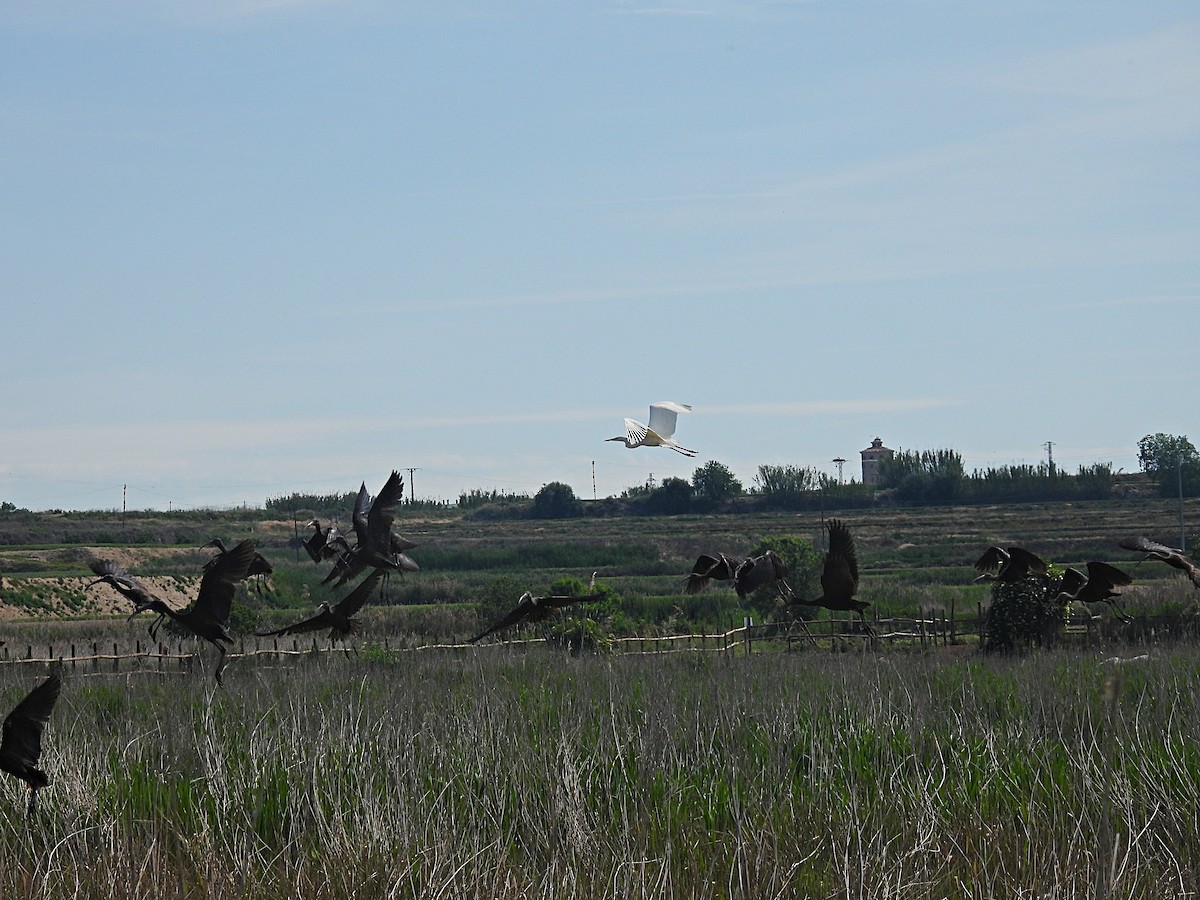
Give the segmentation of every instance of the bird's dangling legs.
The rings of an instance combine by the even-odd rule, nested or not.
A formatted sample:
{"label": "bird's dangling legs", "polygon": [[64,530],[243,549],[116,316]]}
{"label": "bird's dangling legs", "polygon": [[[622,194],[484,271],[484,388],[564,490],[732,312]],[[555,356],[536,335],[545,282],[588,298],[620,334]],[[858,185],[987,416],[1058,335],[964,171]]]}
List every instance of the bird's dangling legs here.
{"label": "bird's dangling legs", "polygon": [[226,660],[226,651],[224,646],[219,643],[214,643],[219,652],[219,659],[214,674],[214,678],[217,684],[223,687],[222,673]]}
{"label": "bird's dangling legs", "polygon": [[807,621],[802,618],[798,618],[794,621],[798,622],[805,635],[814,647],[819,646],[817,641],[808,626]]}
{"label": "bird's dangling legs", "polygon": [[869,637],[872,646],[876,645],[878,640],[878,636],[874,629],[869,624],[866,619],[864,612],[861,610],[857,610],[863,630]]}

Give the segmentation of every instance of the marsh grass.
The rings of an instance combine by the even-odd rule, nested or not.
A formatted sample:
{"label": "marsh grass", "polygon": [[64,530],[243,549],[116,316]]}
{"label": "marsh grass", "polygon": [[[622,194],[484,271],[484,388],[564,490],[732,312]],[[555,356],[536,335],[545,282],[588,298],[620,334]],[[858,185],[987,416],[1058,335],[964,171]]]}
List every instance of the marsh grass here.
{"label": "marsh grass", "polygon": [[[1014,660],[943,656],[793,653],[746,657],[574,658],[543,652],[301,659],[281,667],[231,667],[223,691],[198,676],[77,676],[69,680],[48,731],[43,762],[54,778],[32,823],[25,820],[23,792],[8,778],[0,791],[0,895],[8,897],[874,897],[1169,897],[1200,889],[1200,766],[1197,656],[1183,647],[1120,666],[1102,664],[1096,655],[1065,651]],[[31,671],[0,670],[0,696],[9,704],[36,679]]]}

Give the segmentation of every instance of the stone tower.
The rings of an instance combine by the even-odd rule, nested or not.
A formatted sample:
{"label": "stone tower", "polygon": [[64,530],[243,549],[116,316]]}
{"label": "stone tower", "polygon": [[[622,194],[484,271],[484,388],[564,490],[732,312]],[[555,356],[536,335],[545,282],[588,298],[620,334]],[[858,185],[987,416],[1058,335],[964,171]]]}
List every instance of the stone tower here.
{"label": "stone tower", "polygon": [[883,446],[881,438],[877,437],[871,441],[871,446],[861,451],[862,463],[862,480],[865,485],[874,485],[880,482],[880,460],[889,459],[893,456],[894,451]]}

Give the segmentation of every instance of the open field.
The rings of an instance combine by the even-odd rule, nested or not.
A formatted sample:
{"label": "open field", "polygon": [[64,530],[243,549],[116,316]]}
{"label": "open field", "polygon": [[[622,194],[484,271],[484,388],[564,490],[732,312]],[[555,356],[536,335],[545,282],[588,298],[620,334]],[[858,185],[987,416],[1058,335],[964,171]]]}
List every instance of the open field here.
{"label": "open field", "polygon": [[[397,529],[420,542],[421,571],[396,588],[398,604],[369,607],[361,653],[239,658],[226,669],[226,688],[213,688],[209,647],[198,667],[144,665],[118,674],[101,664],[72,666],[47,732],[42,763],[54,781],[27,822],[23,788],[7,776],[0,784],[0,896],[192,898],[363,897],[692,897],[699,898],[1184,897],[1200,893],[1200,657],[1193,642],[1140,635],[1136,644],[1064,648],[1017,657],[988,658],[971,646],[835,651],[767,644],[754,653],[572,657],[543,644],[407,653],[383,650],[380,637],[460,639],[478,625],[475,597],[495,580],[537,588],[596,570],[651,632],[679,627],[653,619],[662,606],[676,619],[688,611],[679,584],[696,553],[716,547],[743,553],[763,537],[786,534],[819,539],[819,518],[776,516],[504,522],[401,520]],[[969,565],[987,543],[1020,543],[1064,564],[1100,557],[1132,565],[1115,542],[1129,532],[1171,537],[1178,509],[1158,500],[1108,503],[846,513],[864,564],[862,596],[890,612],[982,597]],[[182,602],[194,588],[207,537],[253,535],[276,564],[275,592],[262,601],[264,615],[290,616],[326,595],[315,585],[325,570],[294,558],[290,522],[212,522],[179,544],[8,546],[0,552],[5,596],[40,599],[0,631],[11,643],[126,642],[145,631],[81,599],[88,558],[114,555]],[[1195,590],[1165,565],[1142,564],[1128,595],[1134,611],[1185,607]],[[7,710],[43,676],[44,664],[0,664],[0,709]],[[741,619],[731,591],[713,588],[693,600],[716,621]]]}
{"label": "open field", "polygon": [[[739,624],[745,612],[727,588],[715,586],[696,598],[681,594],[682,578],[700,552],[748,553],[762,538],[791,535],[821,544],[821,516],[808,513],[495,521],[407,516],[402,506],[396,528],[422,545],[413,552],[423,570],[393,586],[393,608],[366,610],[374,634],[428,628],[438,638],[450,638],[450,627],[467,633],[479,623],[453,608],[472,609],[483,591],[499,578],[512,579],[516,590],[542,590],[561,577],[587,578],[593,570],[623,599],[636,619],[650,627]],[[862,572],[860,595],[885,614],[912,614],[921,608],[970,610],[988,598],[987,586],[972,584],[972,563],[986,545],[1017,543],[1065,566],[1097,558],[1129,567],[1137,582],[1125,592],[1131,611],[1149,613],[1186,606],[1193,599],[1190,585],[1167,567],[1149,563],[1133,567],[1134,555],[1115,546],[1121,536],[1146,533],[1177,544],[1179,509],[1174,501],[1144,498],[1092,502],[827,511],[846,520],[855,535]],[[195,548],[216,534],[229,538],[253,537],[276,566],[275,593],[263,600],[247,597],[271,621],[284,621],[329,595],[318,583],[327,568],[314,566],[289,544],[296,532],[294,523],[238,512],[175,520],[164,514],[71,513],[54,519],[59,533],[69,544],[23,545],[15,523],[6,525],[7,544],[0,546],[0,622],[13,619],[86,618],[118,613],[127,607],[109,589],[81,590],[88,579],[87,561],[94,556],[113,557],[151,583],[167,600],[181,604],[192,597],[206,553]],[[1187,500],[1186,521],[1200,519],[1200,500]],[[98,536],[118,543],[95,543]],[[431,617],[430,606],[444,611]]]}
{"label": "open field", "polygon": [[[1181,897],[1200,891],[1200,655],[1179,645],[1116,665],[1094,651],[1055,651],[1013,660],[949,653],[837,654],[802,652],[734,657],[573,658],[545,651],[305,658],[276,667],[230,667],[224,691],[202,676],[70,675],[49,729],[43,763],[54,779],[33,821],[25,821],[23,791],[9,778],[0,787],[0,895],[11,897],[231,898],[236,897],[716,898]],[[2,667],[0,695],[8,705],[37,679],[28,668]]]}

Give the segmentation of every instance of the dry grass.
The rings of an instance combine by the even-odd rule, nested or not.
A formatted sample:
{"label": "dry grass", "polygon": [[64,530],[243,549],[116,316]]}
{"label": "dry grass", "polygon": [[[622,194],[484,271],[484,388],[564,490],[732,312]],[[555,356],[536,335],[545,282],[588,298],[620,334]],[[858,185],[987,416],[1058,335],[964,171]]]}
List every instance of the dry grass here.
{"label": "dry grass", "polygon": [[[1076,650],[1010,660],[939,656],[794,653],[736,658],[569,658],[547,652],[313,659],[278,668],[236,666],[219,692],[201,675],[181,677],[77,675],[69,680],[47,735],[44,763],[55,779],[34,822],[24,821],[22,793],[10,778],[0,792],[0,895],[12,897],[482,897],[1172,897],[1200,890],[1200,747],[1200,663],[1191,648],[1152,650],[1150,658],[1118,665]],[[32,671],[0,670],[0,693],[8,705],[32,684]]]}

